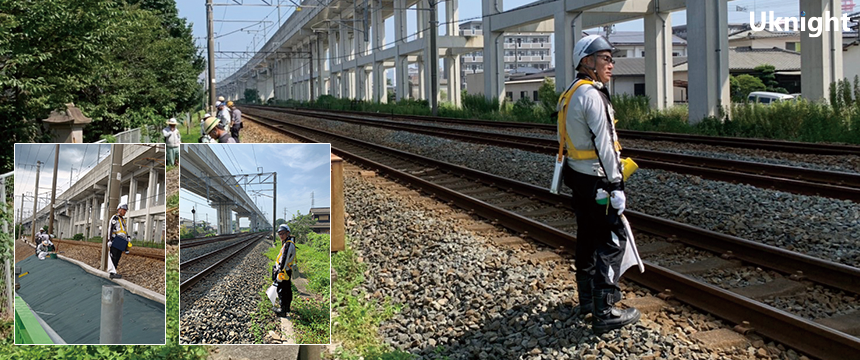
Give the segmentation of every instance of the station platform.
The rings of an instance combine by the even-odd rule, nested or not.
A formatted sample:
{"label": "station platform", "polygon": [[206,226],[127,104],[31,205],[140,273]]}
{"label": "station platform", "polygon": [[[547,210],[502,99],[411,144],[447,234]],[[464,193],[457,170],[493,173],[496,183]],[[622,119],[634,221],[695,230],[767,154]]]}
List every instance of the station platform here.
{"label": "station platform", "polygon": [[[18,279],[21,288],[16,293],[68,344],[99,344],[99,337],[102,285],[116,285],[108,280],[88,273],[77,265],[61,259],[52,259],[40,260],[35,256],[30,256],[15,265],[21,268],[21,274],[28,273]],[[165,305],[125,290],[123,304],[123,319],[121,344],[165,344]]]}

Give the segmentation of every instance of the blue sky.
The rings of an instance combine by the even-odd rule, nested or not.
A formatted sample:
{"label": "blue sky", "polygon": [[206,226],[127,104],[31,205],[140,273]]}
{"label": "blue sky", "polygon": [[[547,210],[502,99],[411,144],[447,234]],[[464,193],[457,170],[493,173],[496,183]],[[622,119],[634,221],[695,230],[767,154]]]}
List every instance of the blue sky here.
{"label": "blue sky", "polygon": [[[260,48],[278,28],[278,7],[264,6],[266,2],[276,4],[280,1],[284,6],[280,8],[281,22],[285,22],[295,11],[295,7],[286,7],[293,4],[288,0],[212,0],[216,4],[229,4],[242,3],[248,6],[214,6],[214,31],[216,38],[216,50],[225,51],[252,51]],[[749,23],[749,11],[774,11],[776,16],[796,16],[798,12],[798,0],[737,0],[729,2],[729,22],[738,23]],[[193,32],[198,45],[206,52],[206,20],[205,1],[177,0],[179,15],[188,19],[194,25]],[[459,16],[462,21],[481,16],[481,2],[476,0],[460,0]],[[244,64],[246,60],[216,60],[217,80],[227,77]],[[643,23],[639,20],[616,25],[616,31],[643,31]],[[504,11],[533,2],[528,0],[504,0]],[[686,11],[673,12],[672,21],[674,25],[686,24]],[[386,21],[386,44],[393,42],[393,17]],[[411,25],[407,30],[408,35],[415,32],[415,11],[407,11]],[[445,22],[444,2],[439,9],[439,22]]]}
{"label": "blue sky", "polygon": [[[306,215],[311,207],[311,195],[313,191],[315,207],[330,207],[330,144],[250,144],[212,145],[190,144],[190,146],[211,146],[216,155],[232,174],[244,174],[277,172],[277,218],[283,218],[285,209],[289,220],[298,211]],[[180,188],[180,218],[192,219],[191,209],[196,208],[197,221],[208,219],[211,224],[217,220],[216,211],[209,206],[206,199]],[[259,190],[267,196],[257,196],[257,207],[268,214],[267,222],[271,222],[272,206],[271,185],[248,187],[246,191]],[[242,219],[239,226],[247,226],[250,220]]]}

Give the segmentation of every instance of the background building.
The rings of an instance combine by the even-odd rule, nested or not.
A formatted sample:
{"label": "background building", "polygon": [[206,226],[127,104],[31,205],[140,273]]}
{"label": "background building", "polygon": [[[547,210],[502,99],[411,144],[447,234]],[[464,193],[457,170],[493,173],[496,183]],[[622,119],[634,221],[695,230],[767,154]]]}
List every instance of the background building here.
{"label": "background building", "polygon": [[[551,69],[552,47],[550,33],[507,33],[504,38],[504,58],[505,64],[504,68],[506,73],[521,72],[531,73]],[[461,70],[460,75],[465,84],[466,74],[483,73],[483,51],[479,50],[461,55]],[[470,21],[459,25],[461,36],[471,36],[482,35],[482,21]]]}

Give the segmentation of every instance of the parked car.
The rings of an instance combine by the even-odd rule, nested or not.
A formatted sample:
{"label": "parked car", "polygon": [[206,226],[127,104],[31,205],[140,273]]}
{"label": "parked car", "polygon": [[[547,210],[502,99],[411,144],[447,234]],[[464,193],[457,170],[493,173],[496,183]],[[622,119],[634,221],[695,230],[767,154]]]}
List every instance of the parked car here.
{"label": "parked car", "polygon": [[795,95],[784,94],[782,93],[759,91],[749,93],[748,99],[750,103],[754,103],[769,104],[775,102],[780,102],[784,101],[793,100],[796,98]]}

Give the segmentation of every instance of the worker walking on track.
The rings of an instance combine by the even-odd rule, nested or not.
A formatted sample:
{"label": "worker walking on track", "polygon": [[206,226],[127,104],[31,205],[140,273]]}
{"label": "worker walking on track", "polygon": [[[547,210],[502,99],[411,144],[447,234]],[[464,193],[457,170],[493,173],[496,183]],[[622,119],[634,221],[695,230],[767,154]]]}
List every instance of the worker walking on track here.
{"label": "worker walking on track", "polygon": [[237,143],[232,137],[230,133],[226,131],[223,125],[221,124],[219,119],[215,117],[209,117],[204,123],[204,131],[213,139],[217,139],[218,143]]}
{"label": "worker walking on track", "polygon": [[123,277],[117,273],[117,267],[120,259],[123,252],[128,253],[128,249],[132,246],[128,238],[128,233],[126,223],[125,215],[128,209],[127,204],[120,204],[117,208],[117,214],[113,215],[110,220],[108,248],[109,248],[109,260],[107,266],[111,279]]}
{"label": "worker walking on track", "polygon": [[243,128],[241,114],[241,110],[235,107],[233,101],[228,101],[226,106],[230,109],[232,122],[230,129],[231,135],[238,144],[240,142],[239,137],[239,131]]}
{"label": "worker walking on track", "polygon": [[[581,39],[574,47],[574,63],[578,72],[575,80],[561,96],[558,103],[559,142],[566,152],[562,171],[564,183],[573,190],[573,203],[578,227],[575,254],[576,278],[580,303],[578,309],[579,314],[593,313],[592,330],[598,334],[638,322],[641,313],[635,308],[625,309],[614,308],[614,304],[622,299],[618,282],[623,272],[630,267],[624,256],[633,240],[626,219],[622,216],[626,203],[620,147],[614,125],[614,112],[606,85],[612,76],[613,63],[612,54],[613,47],[602,36],[592,35]],[[634,249],[629,255],[638,257]]]}
{"label": "worker walking on track", "polygon": [[170,118],[167,123],[169,125],[162,130],[166,145],[167,165],[178,166],[179,156],[179,148],[181,141],[181,135],[177,127],[177,118]]}
{"label": "worker walking on track", "polygon": [[277,282],[277,292],[281,306],[273,310],[280,316],[286,316],[290,311],[290,307],[292,299],[292,288],[291,280],[293,272],[293,265],[295,264],[296,248],[293,237],[290,236],[290,227],[286,224],[280,224],[278,231],[279,237],[283,243],[282,247],[276,259],[277,262],[273,272],[274,281]]}

